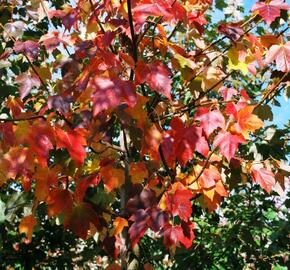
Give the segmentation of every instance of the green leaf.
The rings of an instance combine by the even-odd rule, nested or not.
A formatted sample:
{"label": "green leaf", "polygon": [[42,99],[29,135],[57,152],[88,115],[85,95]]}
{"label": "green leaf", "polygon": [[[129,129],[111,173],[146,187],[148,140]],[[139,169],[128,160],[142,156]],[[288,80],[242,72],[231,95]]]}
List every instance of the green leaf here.
{"label": "green leaf", "polygon": [[254,110],[254,113],[258,115],[259,118],[263,120],[267,120],[272,121],[273,119],[273,113],[270,106],[266,104],[260,106]]}
{"label": "green leaf", "polygon": [[275,270],[286,270],[289,269],[285,266],[282,266],[278,264],[277,264],[275,265],[274,265],[272,269]]}
{"label": "green leaf", "polygon": [[0,201],[0,224],[4,222],[5,220],[5,210],[6,206],[4,202],[1,200]]}

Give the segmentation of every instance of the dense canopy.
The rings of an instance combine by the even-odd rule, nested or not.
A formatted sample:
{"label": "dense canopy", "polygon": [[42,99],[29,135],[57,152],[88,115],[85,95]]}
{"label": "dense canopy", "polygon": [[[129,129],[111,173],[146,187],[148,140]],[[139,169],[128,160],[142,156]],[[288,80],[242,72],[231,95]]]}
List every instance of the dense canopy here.
{"label": "dense canopy", "polygon": [[[1,265],[18,269],[58,269],[79,267],[117,269],[165,269],[169,267],[183,269],[281,269],[286,265],[290,250],[287,241],[287,185],[290,173],[289,158],[289,139],[290,125],[277,127],[273,121],[273,106],[280,106],[278,96],[289,97],[290,50],[288,11],[290,7],[284,0],[253,2],[249,12],[243,12],[241,1],[205,0],[99,0],[1,0],[0,8],[0,189]],[[224,12],[223,21],[216,14],[220,10]]]}

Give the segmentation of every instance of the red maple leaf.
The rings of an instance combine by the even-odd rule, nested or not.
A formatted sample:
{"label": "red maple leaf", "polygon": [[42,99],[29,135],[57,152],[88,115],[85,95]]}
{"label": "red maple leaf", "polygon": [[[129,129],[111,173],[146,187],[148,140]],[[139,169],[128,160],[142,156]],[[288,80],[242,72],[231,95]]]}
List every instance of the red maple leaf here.
{"label": "red maple leaf", "polygon": [[243,137],[236,135],[231,134],[230,132],[220,131],[218,135],[216,136],[214,140],[213,145],[215,147],[219,146],[221,154],[222,154],[226,157],[229,162],[233,156],[234,157],[235,154],[238,148],[238,145],[241,143],[245,142],[245,140]]}
{"label": "red maple leaf", "polygon": [[100,175],[93,174],[82,179],[77,183],[75,193],[74,192],[75,200],[78,202],[82,202],[82,201],[89,186],[97,186],[99,183],[101,179]]}
{"label": "red maple leaf", "polygon": [[238,94],[237,90],[231,87],[229,88],[223,86],[223,87],[220,88],[219,91],[220,92],[222,97],[223,97],[224,101],[229,101],[231,100],[233,96]]}
{"label": "red maple leaf", "polygon": [[48,208],[48,215],[51,216],[56,216],[62,214],[66,215],[70,213],[72,209],[73,205],[73,201],[72,194],[69,190],[66,190],[55,188],[50,191],[50,192],[46,200],[46,201]]}
{"label": "red maple leaf", "polygon": [[174,216],[179,216],[182,220],[187,221],[188,221],[191,216],[192,212],[191,202],[190,200],[193,196],[192,192],[186,189],[178,189],[173,193],[175,194],[167,194],[166,201],[166,207],[169,212]]}
{"label": "red maple leaf", "polygon": [[166,225],[164,229],[164,238],[163,242],[166,247],[175,249],[175,248],[180,242],[186,249],[190,248],[195,237],[193,232],[194,226],[194,224],[190,222],[182,222],[180,227],[180,225],[173,226],[169,224]]}
{"label": "red maple leaf", "polygon": [[164,65],[161,61],[155,61],[148,64],[146,64],[142,61],[139,61],[136,70],[135,69],[136,75],[136,83],[139,84],[146,82],[151,89],[151,90],[156,91],[162,94],[168,98],[169,99],[171,99],[171,95],[170,95],[172,79],[170,78],[171,74],[171,73],[168,67]]}
{"label": "red maple leaf", "polygon": [[209,150],[208,143],[206,139],[203,135],[202,128],[194,126],[186,127],[183,126],[183,122],[179,118],[175,118],[171,121],[171,125],[174,131],[173,138],[175,143],[173,144],[175,156],[182,166],[185,166],[188,161],[193,158],[194,151],[198,152],[207,157]]}
{"label": "red maple leaf", "polygon": [[199,178],[198,180],[201,187],[202,188],[211,188],[216,185],[216,181],[220,180],[221,178],[221,176],[218,170],[214,166],[210,166],[209,168],[204,169],[204,170],[202,174]]}
{"label": "red maple leaf", "polygon": [[74,130],[70,130],[66,131],[60,128],[55,128],[56,139],[58,148],[66,148],[69,153],[71,157],[76,163],[77,165],[81,165],[84,161],[86,154],[84,147],[82,147],[86,145],[86,141],[84,137],[78,132]]}
{"label": "red maple leaf", "polygon": [[275,179],[273,172],[265,168],[260,168],[252,167],[251,172],[252,170],[253,181],[256,182],[264,189],[269,193],[270,193],[273,188],[274,187],[276,182]]}
{"label": "red maple leaf", "polygon": [[274,62],[272,61],[276,61],[276,65],[278,70],[280,70],[285,73],[290,72],[290,42],[289,40],[286,44],[276,45],[271,46],[266,56],[265,63],[268,64]]}
{"label": "red maple leaf", "polygon": [[244,31],[241,26],[241,22],[236,22],[238,23],[226,23],[228,24],[223,23],[219,25],[218,30],[219,33],[223,34],[233,41],[236,42],[239,40],[242,35],[244,35]]}
{"label": "red maple leaf", "polygon": [[102,111],[109,109],[112,109],[124,102],[130,107],[132,107],[137,103],[137,98],[134,85],[132,82],[123,80],[116,78],[112,78],[98,77],[93,80],[92,86],[96,89],[95,90],[92,97],[93,99],[93,114],[96,115]]}
{"label": "red maple leaf", "polygon": [[80,204],[76,204],[70,214],[65,216],[64,225],[64,229],[69,229],[79,237],[83,239],[86,239],[90,228],[90,224],[92,224],[98,229],[96,230],[101,230],[102,225],[100,219],[92,207],[89,203],[78,203]]}
{"label": "red maple leaf", "polygon": [[144,1],[139,1],[139,2],[133,10],[134,21],[139,24],[143,24],[149,15],[150,16],[154,16],[159,17],[157,16],[162,16],[167,20],[173,17],[171,13],[171,7],[168,1],[161,0],[157,1],[155,0],[142,0]]}
{"label": "red maple leaf", "polygon": [[49,158],[49,151],[54,148],[55,138],[53,130],[45,121],[38,121],[32,126],[30,126],[27,141],[29,143],[31,151],[35,153],[39,163],[42,167],[47,167],[47,162]]}
{"label": "red maple leaf", "polygon": [[17,76],[15,82],[20,85],[19,86],[20,98],[22,99],[28,95],[32,89],[32,88],[36,87],[36,88],[40,87],[41,83],[39,77],[36,75],[22,74]]}
{"label": "red maple leaf", "polygon": [[251,11],[253,12],[257,11],[261,17],[265,20],[268,25],[270,25],[276,18],[280,16],[280,11],[283,10],[289,10],[290,8],[290,6],[283,1],[285,0],[272,0],[272,1],[268,3],[262,2],[258,2],[252,7]]}
{"label": "red maple leaf", "polygon": [[204,108],[199,108],[196,114],[195,119],[200,121],[200,125],[203,129],[207,137],[216,129],[218,128],[222,128],[222,130],[225,126],[225,121],[224,117],[220,111],[218,110],[216,110],[210,111],[209,108],[203,107]]}
{"label": "red maple leaf", "polygon": [[24,42],[18,41],[16,41],[13,48],[16,53],[23,53],[32,60],[36,60],[38,57],[40,49],[40,47],[38,43],[34,41],[30,40]]}
{"label": "red maple leaf", "polygon": [[135,222],[130,226],[129,230],[130,240],[131,238],[132,247],[134,247],[144,235],[147,230],[150,226],[150,216],[147,211],[143,209],[139,209],[136,213],[129,218],[129,220]]}

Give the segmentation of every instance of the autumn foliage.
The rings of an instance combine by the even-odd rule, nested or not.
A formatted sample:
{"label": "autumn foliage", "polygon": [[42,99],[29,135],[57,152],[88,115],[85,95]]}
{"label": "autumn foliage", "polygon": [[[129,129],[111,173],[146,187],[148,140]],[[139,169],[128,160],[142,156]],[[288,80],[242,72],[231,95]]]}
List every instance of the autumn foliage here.
{"label": "autumn foliage", "polygon": [[[0,179],[1,189],[13,182],[21,189],[34,194],[31,211],[20,220],[19,234],[25,233],[29,243],[33,237],[33,232],[42,226],[36,215],[38,206],[45,204],[48,219],[55,219],[78,237],[86,239],[98,234],[98,245],[114,259],[121,259],[121,266],[126,269],[130,252],[138,245],[144,235],[149,234],[155,239],[161,239],[166,249],[173,255],[177,247],[191,248],[195,235],[193,202],[200,204],[205,211],[214,212],[230,193],[237,173],[244,184],[248,181],[256,183],[268,193],[275,192],[283,194],[285,180],[290,173],[277,158],[256,158],[246,150],[268,118],[261,111],[268,109],[267,103],[286,87],[290,69],[290,43],[285,34],[288,28],[281,23],[283,15],[290,7],[282,0],[254,2],[249,16],[238,22],[225,22],[215,25],[215,36],[209,34],[207,13],[213,8],[211,0],[182,1],[170,0],[112,1],[78,0],[74,6],[69,1],[63,5],[54,4],[59,1],[23,1],[23,6],[7,0],[0,4],[1,11],[9,10],[11,17],[1,19],[1,76],[8,78],[16,87],[15,93],[1,94],[0,145]],[[267,26],[267,32],[255,31],[258,25]],[[93,191],[93,201],[87,191]],[[42,29],[42,21],[49,25]]]}

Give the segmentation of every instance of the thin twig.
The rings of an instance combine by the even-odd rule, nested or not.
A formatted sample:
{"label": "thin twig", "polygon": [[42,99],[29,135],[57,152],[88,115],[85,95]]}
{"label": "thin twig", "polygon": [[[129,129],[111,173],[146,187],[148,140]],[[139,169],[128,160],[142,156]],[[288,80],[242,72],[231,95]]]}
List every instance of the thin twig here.
{"label": "thin twig", "polygon": [[42,115],[33,115],[35,116],[26,117],[14,118],[13,119],[9,118],[11,119],[7,118],[9,119],[0,118],[0,122],[12,122],[27,121],[35,119],[41,118],[45,120],[47,119]]}
{"label": "thin twig", "polygon": [[216,146],[210,153],[205,161],[205,162],[201,170],[193,181],[192,183],[191,181],[191,184],[195,182],[200,178],[207,166],[209,162],[211,157],[214,153],[217,148]]}
{"label": "thin twig", "polygon": [[275,91],[282,82],[284,79],[288,74],[289,73],[285,73],[273,87],[255,106],[255,108],[257,108],[262,105],[265,100],[274,92],[275,92]]}

